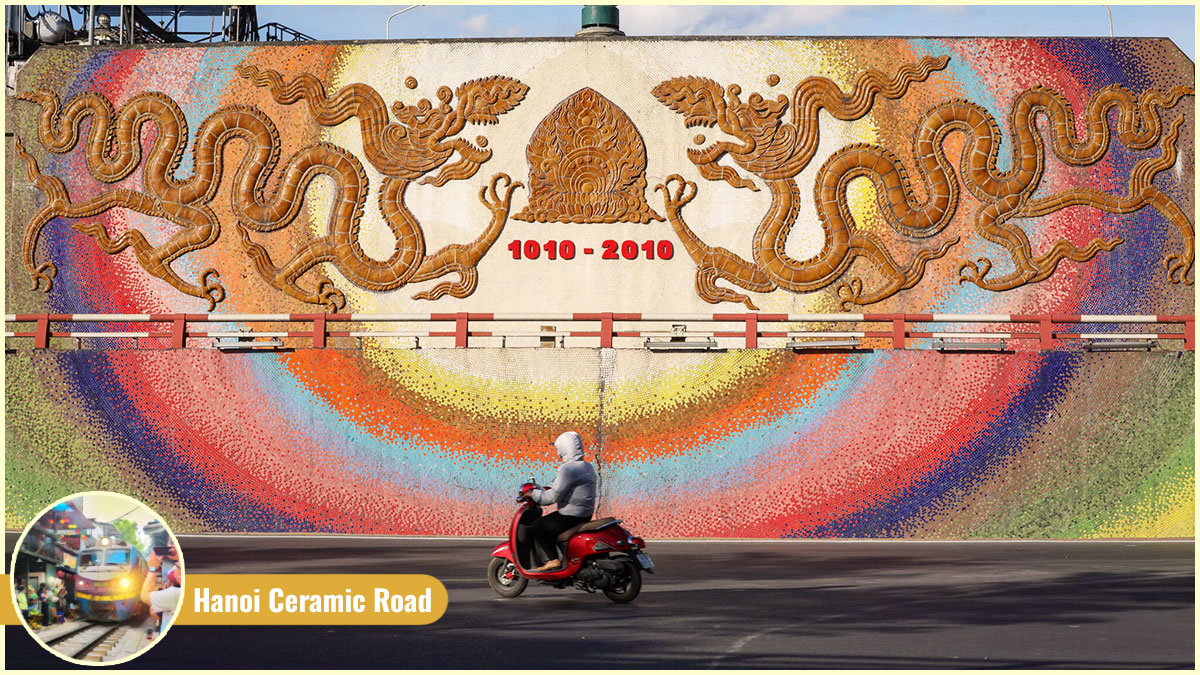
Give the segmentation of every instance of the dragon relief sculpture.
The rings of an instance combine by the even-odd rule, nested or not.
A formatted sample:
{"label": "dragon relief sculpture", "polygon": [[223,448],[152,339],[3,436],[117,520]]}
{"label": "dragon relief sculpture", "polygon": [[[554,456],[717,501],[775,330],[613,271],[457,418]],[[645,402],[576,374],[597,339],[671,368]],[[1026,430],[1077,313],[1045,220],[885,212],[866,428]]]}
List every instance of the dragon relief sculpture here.
{"label": "dragon relief sculpture", "polygon": [[[864,176],[873,183],[880,214],[893,231],[919,241],[936,236],[951,222],[959,201],[959,182],[983,205],[974,214],[974,231],[1008,251],[1015,270],[998,278],[987,278],[993,264],[985,257],[959,266],[959,282],[969,281],[987,290],[1002,291],[1047,279],[1063,259],[1084,262],[1123,243],[1120,239],[1096,239],[1081,249],[1062,239],[1040,256],[1033,255],[1028,236],[1012,220],[1040,217],[1071,206],[1088,205],[1111,213],[1129,213],[1150,205],[1184,235],[1184,251],[1164,259],[1169,282],[1189,284],[1194,257],[1194,230],[1184,211],[1150,181],[1176,162],[1175,145],[1183,118],[1177,119],[1164,137],[1158,110],[1172,107],[1192,89],[1178,86],[1165,94],[1149,90],[1137,98],[1117,84],[1100,90],[1087,104],[1083,137],[1078,141],[1073,112],[1064,97],[1042,86],[1021,93],[1013,103],[1009,123],[1016,136],[1010,170],[1001,172],[996,167],[1001,135],[996,121],[985,109],[967,100],[951,100],[937,106],[922,116],[913,139],[926,198],[919,199],[901,159],[880,145],[856,144],[838,150],[819,168],[814,189],[815,205],[826,242],[815,257],[800,262],[785,254],[785,244],[799,213],[798,174],[809,164],[818,145],[818,113],[823,109],[843,122],[859,119],[869,112],[877,96],[900,99],[912,84],[947,66],[949,57],[928,57],[900,69],[892,78],[872,69],[858,74],[848,94],[824,77],[808,77],[787,97],[767,100],[755,92],[743,103],[739,85],[722,86],[704,77],[680,77],[660,83],[652,92],[662,103],[685,117],[685,126],[714,127],[737,139],[686,152],[704,179],[725,182],[736,188],[759,189],[753,180],[718,162],[727,155],[740,168],[766,182],[772,204],[754,233],[752,263],[724,248],[706,245],[683,220],[682,208],[697,196],[696,184],[675,173],[655,189],[663,192],[668,218],[697,267],[696,289],[707,303],[738,302],[757,310],[748,295],[715,284],[719,278],[748,291],[763,293],[782,288],[792,292],[812,292],[834,284],[859,256],[870,262],[884,280],[877,288],[867,289],[861,277],[853,277],[835,287],[844,309],[879,302],[919,282],[929,261],[944,256],[959,237],[949,237],[937,246],[919,249],[904,267],[898,264],[878,237],[857,229],[847,203],[849,182]],[[1163,140],[1162,156],[1140,160],[1131,173],[1124,197],[1081,187],[1033,200],[1045,169],[1044,142],[1035,124],[1039,113],[1049,117],[1053,154],[1069,166],[1090,166],[1106,156],[1111,141],[1107,114],[1118,110],[1117,136],[1128,149],[1146,150]],[[942,145],[954,131],[966,136],[957,177]]]}
{"label": "dragon relief sculpture", "polygon": [[[302,147],[287,161],[272,190],[267,189],[280,154],[280,135],[268,115],[245,104],[221,107],[200,124],[192,150],[192,176],[177,176],[189,133],[180,107],[166,95],[153,92],[136,95],[117,110],[99,93],[81,93],[64,106],[52,91],[21,92],[17,98],[39,104],[38,137],[45,149],[63,155],[79,145],[81,124],[89,116],[92,121],[84,155],[89,174],[99,182],[113,184],[131,175],[142,162],[141,127],[153,122],[158,133],[143,165],[143,191],[113,188],[87,199],[74,201],[60,178],[43,174],[18,138],[15,149],[25,164],[27,178],[48,198],[26,226],[23,248],[24,262],[37,291],[44,280],[49,291],[57,270],[51,261],[38,265],[35,254],[41,231],[53,218],[85,219],[117,206],[169,221],[181,228],[158,247],[134,228],[113,239],[99,222],[74,222],[72,227],[96,239],[101,249],[111,255],[132,248],[141,267],[186,294],[207,299],[210,311],[226,297],[216,269],[205,270],[194,284],[174,273],[170,264],[183,255],[212,245],[220,236],[220,222],[210,206],[225,175],[224,150],[229,141],[242,140],[247,148],[233,173],[232,210],[241,241],[256,270],[275,287],[296,298],[335,311],[345,306],[345,295],[322,277],[311,291],[297,282],[321,262],[332,263],[354,286],[381,292],[455,273],[460,279],[414,295],[418,300],[468,296],[477,288],[477,265],[505,226],[514,189],[523,185],[500,172],[480,192],[480,200],[492,213],[491,221],[478,238],[469,244],[451,244],[427,256],[421,226],[404,204],[405,189],[415,180],[436,186],[472,177],[492,155],[481,135],[474,144],[457,137],[467,123],[491,124],[521,102],[529,88],[515,79],[497,76],[470,81],[453,90],[440,86],[436,107],[424,98],[415,105],[392,105],[398,122],[392,122],[382,98],[366,84],[351,84],[329,98],[315,77],[304,73],[286,84],[278,73],[246,65],[236,71],[257,86],[267,87],[280,103],[305,100],[318,123],[331,126],[356,116],[360,121],[366,158],[386,176],[379,192],[379,206],[396,240],[393,255],[381,262],[368,257],[359,244],[360,221],[369,186],[365,172],[355,155],[327,142]],[[327,235],[305,245],[280,267],[275,265],[266,249],[251,238],[252,233],[267,234],[286,228],[296,217],[312,180],[321,174],[334,179],[337,193],[328,220]]]}

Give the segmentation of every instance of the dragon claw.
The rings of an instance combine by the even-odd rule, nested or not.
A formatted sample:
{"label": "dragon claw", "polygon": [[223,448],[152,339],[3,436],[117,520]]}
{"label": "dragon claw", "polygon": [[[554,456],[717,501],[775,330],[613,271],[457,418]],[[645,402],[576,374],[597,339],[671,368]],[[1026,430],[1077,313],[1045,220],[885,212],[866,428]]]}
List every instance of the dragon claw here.
{"label": "dragon claw", "polygon": [[[520,181],[512,181],[511,177],[504,173],[498,173],[493,176],[489,185],[481,188],[479,198],[482,204],[493,211],[508,209],[511,203],[512,196],[516,189],[525,187]],[[504,192],[502,198],[500,195],[500,191]]]}
{"label": "dragon claw", "polygon": [[[695,182],[688,181],[678,174],[673,174],[667,177],[664,184],[656,185],[655,190],[664,192],[665,204],[667,208],[676,210],[689,203],[696,197],[697,189]],[[677,185],[672,186],[673,182]]]}
{"label": "dragon claw", "polygon": [[505,189],[505,197],[504,201],[506,205],[511,204],[511,198],[516,189],[520,188],[524,188],[524,184],[519,181],[511,182],[509,186]]}
{"label": "dragon claw", "polygon": [[836,289],[836,293],[841,299],[840,305],[843,311],[849,311],[855,306],[861,304],[859,301],[861,299],[863,290],[863,283],[860,278],[854,277],[849,282],[838,285]]}
{"label": "dragon claw", "polygon": [[986,277],[992,266],[990,259],[980,257],[982,258],[977,259],[979,279],[981,280]]}
{"label": "dragon claw", "polygon": [[209,312],[213,311],[219,303],[223,302],[226,298],[226,293],[224,288],[219,281],[219,272],[215,269],[209,268],[200,277],[202,295],[207,299],[209,304],[208,309]]}
{"label": "dragon claw", "polygon": [[38,291],[42,280],[46,280],[46,287],[45,292],[50,292],[53,287],[53,281],[57,274],[57,267],[51,262],[46,262],[36,268],[36,270],[30,274],[34,285],[31,290]]}
{"label": "dragon claw", "polygon": [[1171,254],[1165,258],[1164,263],[1166,270],[1168,283],[1177,283],[1176,274],[1180,267],[1181,262],[1179,256],[1174,254]]}
{"label": "dragon claw", "polygon": [[324,305],[331,313],[335,313],[347,304],[344,294],[334,286],[332,282],[328,280],[323,280],[318,283],[317,290],[318,304]]}
{"label": "dragon claw", "polygon": [[1192,265],[1192,261],[1180,255],[1172,254],[1163,261],[1166,268],[1168,282],[1174,284],[1192,285],[1193,281],[1188,278],[1188,273],[1191,269]]}
{"label": "dragon claw", "polygon": [[974,261],[969,261],[961,265],[958,270],[959,279],[958,283],[962,283],[968,281],[979,285],[990,270],[992,266],[991,261],[987,258],[980,257]]}

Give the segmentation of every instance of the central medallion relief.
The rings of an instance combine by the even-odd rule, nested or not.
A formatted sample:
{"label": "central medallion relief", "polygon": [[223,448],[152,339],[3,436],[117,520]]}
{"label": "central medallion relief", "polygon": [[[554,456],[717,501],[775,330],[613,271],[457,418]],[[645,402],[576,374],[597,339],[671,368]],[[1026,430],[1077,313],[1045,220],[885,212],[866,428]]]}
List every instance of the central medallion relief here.
{"label": "central medallion relief", "polygon": [[665,219],[650,208],[645,199],[646,152],[642,137],[630,119],[619,107],[591,88],[583,88],[558,104],[542,121],[532,135],[526,153],[530,171],[530,194],[528,206],[512,218],[528,222],[611,223],[616,222],[648,223]]}

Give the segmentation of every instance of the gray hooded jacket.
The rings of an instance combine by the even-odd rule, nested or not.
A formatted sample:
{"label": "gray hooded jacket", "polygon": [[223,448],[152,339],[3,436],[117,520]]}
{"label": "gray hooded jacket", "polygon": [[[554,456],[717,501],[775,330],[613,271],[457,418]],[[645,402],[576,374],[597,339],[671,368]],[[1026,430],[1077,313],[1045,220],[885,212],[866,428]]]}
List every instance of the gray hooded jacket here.
{"label": "gray hooded jacket", "polygon": [[557,504],[559,512],[566,516],[591,517],[595,509],[597,475],[593,467],[585,461],[582,441],[578,433],[571,431],[561,433],[554,444],[563,463],[559,468],[553,485],[547,489],[538,488],[533,490],[531,495],[535,502],[542,505]]}

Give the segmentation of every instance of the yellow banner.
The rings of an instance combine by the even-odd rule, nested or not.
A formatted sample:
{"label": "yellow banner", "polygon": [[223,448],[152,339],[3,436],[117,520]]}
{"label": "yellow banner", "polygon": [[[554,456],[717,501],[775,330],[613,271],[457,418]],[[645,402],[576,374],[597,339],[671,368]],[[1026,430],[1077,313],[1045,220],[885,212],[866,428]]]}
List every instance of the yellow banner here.
{"label": "yellow banner", "polygon": [[448,603],[448,593],[439,579],[426,575],[360,575],[276,574],[218,575],[190,574],[185,576],[185,590],[176,625],[423,625],[435,622],[444,614]]}
{"label": "yellow banner", "polygon": [[0,623],[7,625],[17,625],[20,621],[15,606],[15,591],[13,587],[11,575],[0,575],[0,579],[9,593],[9,600],[5,602],[0,601]]}
{"label": "yellow banner", "polygon": [[[188,574],[175,625],[423,625],[435,622],[445,613],[448,603],[448,592],[439,580],[429,575],[265,574]],[[0,602],[0,616],[5,624],[18,624],[13,601]],[[11,577],[3,574],[3,580],[11,594]]]}

